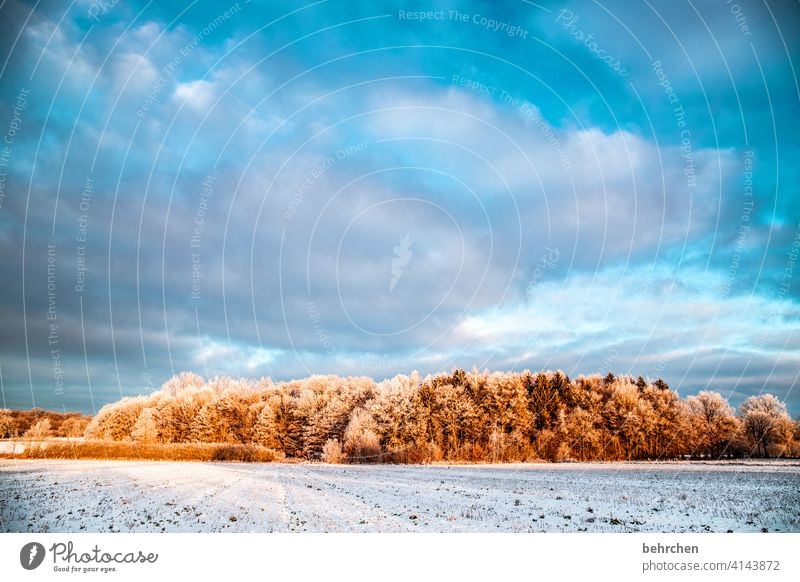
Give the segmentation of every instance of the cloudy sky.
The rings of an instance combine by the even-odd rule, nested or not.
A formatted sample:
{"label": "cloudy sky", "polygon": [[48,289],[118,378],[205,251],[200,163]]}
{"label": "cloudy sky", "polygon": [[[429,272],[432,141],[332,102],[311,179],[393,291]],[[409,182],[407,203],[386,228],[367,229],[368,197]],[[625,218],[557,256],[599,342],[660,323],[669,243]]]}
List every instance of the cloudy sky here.
{"label": "cloudy sky", "polygon": [[92,411],[122,396],[152,391],[177,371],[286,379],[324,372],[381,378],[416,369],[424,373],[461,367],[512,370],[562,369],[571,375],[614,372],[663,378],[682,395],[714,388],[738,405],[749,393],[774,392],[798,415],[800,247],[800,91],[798,84],[800,9],[796,2],[527,2],[346,2],[198,2],[5,1],[0,6],[0,369],[3,406]]}

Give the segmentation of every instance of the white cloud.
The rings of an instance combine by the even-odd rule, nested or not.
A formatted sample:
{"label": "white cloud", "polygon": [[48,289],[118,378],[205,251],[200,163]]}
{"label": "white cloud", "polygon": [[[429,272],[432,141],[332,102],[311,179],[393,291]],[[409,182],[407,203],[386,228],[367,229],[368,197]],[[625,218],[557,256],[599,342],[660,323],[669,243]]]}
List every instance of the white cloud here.
{"label": "white cloud", "polygon": [[209,107],[214,103],[215,97],[215,87],[211,82],[204,80],[197,80],[184,83],[179,83],[176,87],[173,93],[173,100],[180,105],[182,104],[195,112],[204,114],[208,112]]}
{"label": "white cloud", "polygon": [[236,370],[250,374],[257,372],[268,366],[284,353],[283,350],[247,345],[242,345],[220,341],[207,337],[203,337],[198,347],[194,349],[193,360],[196,365],[206,369],[214,370],[213,374],[232,373]]}
{"label": "white cloud", "polygon": [[113,83],[116,94],[126,86],[130,91],[138,94],[148,87],[152,87],[156,83],[159,74],[152,62],[142,54],[135,52],[126,52],[119,56],[115,61],[113,65]]}
{"label": "white cloud", "polygon": [[474,342],[517,353],[551,354],[572,346],[587,352],[625,344],[650,345],[645,354],[657,353],[659,358],[689,357],[700,351],[731,351],[749,353],[756,357],[766,354],[800,360],[790,341],[787,353],[782,353],[794,330],[796,314],[790,305],[757,295],[738,295],[721,299],[724,277],[689,268],[677,274],[664,266],[651,271],[649,266],[640,266],[625,273],[619,268],[608,268],[594,274],[574,273],[562,282],[550,282],[537,285],[529,301],[471,313],[460,322],[455,331],[462,345]]}

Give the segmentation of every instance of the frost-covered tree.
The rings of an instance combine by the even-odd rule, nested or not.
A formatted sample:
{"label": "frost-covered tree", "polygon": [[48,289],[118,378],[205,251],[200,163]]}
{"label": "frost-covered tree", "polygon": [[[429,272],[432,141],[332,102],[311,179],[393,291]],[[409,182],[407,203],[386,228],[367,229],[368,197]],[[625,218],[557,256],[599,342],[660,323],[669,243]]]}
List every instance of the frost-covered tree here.
{"label": "frost-covered tree", "polygon": [[595,425],[598,419],[588,411],[579,407],[572,410],[565,419],[564,430],[565,442],[569,449],[569,457],[582,461],[598,459],[602,450],[601,445],[600,433]]}
{"label": "frost-covered tree", "polygon": [[86,427],[86,438],[122,441],[123,440],[131,440],[131,433],[141,411],[149,400],[147,397],[126,397],[115,403],[104,406]]}
{"label": "frost-covered tree", "polygon": [[491,448],[491,457],[497,457],[503,460],[520,460],[527,456],[525,451],[530,440],[533,418],[528,402],[526,384],[521,376],[514,374],[497,373],[491,374],[486,372],[479,377],[472,376],[486,387],[482,390],[474,390],[472,398],[481,411],[478,428],[481,434],[480,442],[481,446]]}
{"label": "frost-covered tree", "polygon": [[89,422],[89,420],[85,418],[76,417],[72,417],[67,419],[61,424],[60,431],[64,436],[71,438],[77,438],[83,436],[84,433]]}
{"label": "frost-covered tree", "polygon": [[295,401],[291,394],[270,390],[266,396],[266,401],[255,417],[252,438],[254,443],[274,449],[290,457],[299,457],[302,453],[302,436],[303,426],[302,421],[297,412]]}
{"label": "frost-covered tree", "polygon": [[551,430],[556,427],[562,405],[562,396],[569,379],[559,370],[555,373],[540,373],[528,380],[526,388],[528,399],[528,404],[532,419],[534,431]]}
{"label": "frost-covered tree", "polygon": [[377,425],[371,414],[363,408],[357,408],[351,413],[349,422],[344,432],[344,445],[343,450],[350,462],[366,463],[382,461],[382,454]]}
{"label": "frost-covered tree", "polygon": [[636,384],[641,396],[641,400],[647,402],[644,427],[645,435],[645,457],[659,459],[675,457],[684,453],[684,446],[682,433],[687,429],[687,421],[685,408],[681,404],[677,393],[669,389],[666,383],[647,385],[642,388],[641,382],[637,379]]}
{"label": "frost-covered tree", "polygon": [[345,456],[342,445],[338,439],[330,439],[324,444],[321,456],[321,461],[332,464],[339,464],[345,461]]}
{"label": "frost-covered tree", "polygon": [[229,434],[227,428],[223,425],[221,416],[214,403],[210,402],[202,407],[195,418],[192,424],[190,434],[190,438],[192,442],[203,442],[210,443],[229,442]]}
{"label": "frost-covered tree", "polygon": [[15,420],[9,411],[4,409],[0,409],[0,438],[13,438],[16,434],[16,424]]}
{"label": "frost-covered tree", "polygon": [[131,431],[131,437],[133,441],[142,444],[152,444],[157,442],[159,435],[158,427],[155,418],[157,412],[155,408],[151,407],[147,407],[142,410],[138,418]]}
{"label": "frost-covered tree", "polygon": [[460,459],[473,448],[480,436],[479,422],[480,410],[469,396],[465,383],[460,374],[455,374],[455,378],[432,378],[430,383],[424,382],[420,389],[422,396],[421,400],[423,416],[426,420],[428,441],[441,451],[445,458]]}
{"label": "frost-covered tree", "polygon": [[37,421],[25,432],[24,436],[30,439],[38,440],[39,439],[44,439],[50,436],[52,432],[51,426],[51,422],[49,418],[42,418]]}
{"label": "frost-covered tree", "polygon": [[615,438],[613,442],[618,448],[615,456],[627,459],[632,459],[644,457],[646,441],[646,431],[648,426],[652,421],[652,409],[646,401],[640,399],[640,393],[637,385],[628,378],[620,377],[613,380],[611,385],[613,389],[611,396],[604,408],[604,419],[609,430]]}
{"label": "frost-covered tree", "polygon": [[252,427],[251,420],[248,414],[248,410],[251,403],[251,396],[240,389],[226,391],[213,400],[213,405],[216,411],[220,434],[225,442],[247,442],[251,439]]}
{"label": "frost-covered tree", "polygon": [[265,403],[258,414],[254,425],[253,434],[253,442],[260,445],[285,452],[284,444],[279,437],[276,419],[276,411],[270,403]]}
{"label": "frost-covered tree", "polygon": [[314,395],[303,402],[307,404],[304,409],[307,420],[303,430],[303,447],[304,455],[308,458],[317,458],[321,455],[324,444],[331,439],[341,439],[347,424],[351,408],[350,404],[346,399],[342,399],[338,394],[322,392]]}
{"label": "frost-covered tree", "polygon": [[406,458],[418,456],[425,445],[425,429],[420,413],[419,389],[421,382],[419,374],[415,373],[410,376],[398,375],[379,384],[374,398],[366,404],[374,421],[384,449],[397,458]]}
{"label": "frost-covered tree", "polygon": [[774,395],[766,394],[759,396],[752,396],[746,399],[741,407],[741,415],[744,428],[751,439],[757,452],[761,452],[764,457],[768,457],[772,445],[786,444],[791,435],[792,425],[785,404],[778,400]]}
{"label": "frost-covered tree", "polygon": [[192,427],[197,416],[202,408],[211,402],[213,395],[211,389],[205,386],[195,387],[181,390],[174,398],[164,398],[159,408],[159,430],[165,442],[190,442],[192,438]]}
{"label": "frost-covered tree", "polygon": [[683,434],[683,440],[694,437],[694,450],[689,452],[717,459],[733,453],[731,446],[741,427],[740,422],[736,417],[733,409],[719,392],[703,391],[697,395],[688,397],[686,402],[690,419],[690,429],[693,434]]}
{"label": "frost-covered tree", "polygon": [[171,378],[162,385],[161,391],[165,394],[172,396],[174,396],[189,388],[195,388],[202,387],[205,383],[202,377],[195,373],[185,371]]}

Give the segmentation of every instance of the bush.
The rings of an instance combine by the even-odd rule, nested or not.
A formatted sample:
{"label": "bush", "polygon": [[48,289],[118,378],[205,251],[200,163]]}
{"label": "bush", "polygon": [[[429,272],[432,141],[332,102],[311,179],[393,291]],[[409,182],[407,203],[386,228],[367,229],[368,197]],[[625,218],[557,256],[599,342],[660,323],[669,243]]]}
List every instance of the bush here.
{"label": "bush", "polygon": [[569,456],[569,449],[566,444],[561,442],[557,434],[552,431],[545,429],[540,432],[535,443],[535,451],[537,456],[548,461],[554,462],[566,460]]}
{"label": "bush", "polygon": [[322,456],[321,458],[323,462],[334,464],[339,464],[343,462],[345,458],[341,443],[336,439],[329,439],[323,447]]}
{"label": "bush", "polygon": [[213,454],[213,460],[218,461],[260,462],[270,462],[275,460],[279,457],[274,450],[264,447],[249,445],[243,445],[236,444],[217,446]]}
{"label": "bush", "polygon": [[427,464],[433,461],[441,460],[441,450],[437,447],[430,445],[411,445],[406,447],[390,449],[383,457],[380,462],[394,464]]}

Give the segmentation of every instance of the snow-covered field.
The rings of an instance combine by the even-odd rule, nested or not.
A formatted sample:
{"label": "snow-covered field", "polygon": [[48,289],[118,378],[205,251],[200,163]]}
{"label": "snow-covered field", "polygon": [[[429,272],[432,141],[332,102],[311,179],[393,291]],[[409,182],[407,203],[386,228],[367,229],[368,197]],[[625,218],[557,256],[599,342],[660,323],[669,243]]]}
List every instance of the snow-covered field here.
{"label": "snow-covered field", "polygon": [[0,530],[16,532],[161,532],[377,531],[382,532],[427,531],[615,532],[800,531],[800,466],[799,462],[546,464],[470,466],[341,466],[314,464],[253,464],[108,461],[0,460]]}

